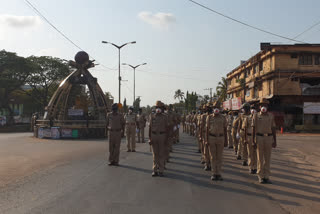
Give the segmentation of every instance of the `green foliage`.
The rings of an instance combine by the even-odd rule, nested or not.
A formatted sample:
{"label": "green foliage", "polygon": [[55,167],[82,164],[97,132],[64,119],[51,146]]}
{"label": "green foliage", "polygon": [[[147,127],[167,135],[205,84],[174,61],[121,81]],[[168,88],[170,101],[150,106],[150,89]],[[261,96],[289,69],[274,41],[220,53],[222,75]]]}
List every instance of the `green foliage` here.
{"label": "green foliage", "polygon": [[134,110],[137,111],[138,111],[139,107],[140,109],[140,104],[141,100],[139,96],[138,99],[137,97],[133,104]]}
{"label": "green foliage", "polygon": [[9,124],[13,123],[13,111],[9,104],[10,95],[16,90],[21,88],[25,84],[27,79],[32,71],[33,67],[32,63],[27,59],[16,55],[16,53],[8,52],[2,50],[0,53],[0,108],[3,108],[9,112],[8,123]]}
{"label": "green foliage", "polygon": [[69,75],[70,71],[69,67],[66,61],[61,59],[45,56],[38,57],[32,56],[27,59],[34,65],[32,71],[26,81],[26,84],[32,88],[32,92],[24,91],[31,96],[44,108],[48,103],[53,94],[56,90],[61,80],[62,80]]}
{"label": "green foliage", "polygon": [[187,94],[185,98],[185,109],[189,112],[195,110],[196,110],[196,105],[198,98],[198,94],[197,96],[196,92],[192,92],[191,95],[187,90]]}
{"label": "green foliage", "polygon": [[216,91],[215,95],[219,97],[218,100],[220,102],[222,102],[226,100],[227,96],[227,81],[225,77],[222,77],[221,81],[218,82],[218,86],[216,87]]}
{"label": "green foliage", "polygon": [[178,99],[179,101],[180,103],[182,99],[183,101],[184,97],[184,92],[183,92],[179,89],[176,91],[175,92],[174,99]]}

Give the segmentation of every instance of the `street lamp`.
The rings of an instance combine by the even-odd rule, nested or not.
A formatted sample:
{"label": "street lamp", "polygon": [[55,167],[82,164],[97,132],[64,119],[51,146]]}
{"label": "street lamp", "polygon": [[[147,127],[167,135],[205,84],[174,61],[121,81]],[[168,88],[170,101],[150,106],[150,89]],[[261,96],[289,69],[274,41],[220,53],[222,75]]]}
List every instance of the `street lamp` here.
{"label": "street lamp", "polygon": [[102,41],[102,43],[106,44],[110,44],[117,48],[119,53],[119,63],[118,67],[119,71],[118,77],[119,83],[119,103],[121,103],[121,83],[120,68],[120,49],[129,44],[134,44],[137,42],[135,41],[126,43],[120,46],[116,45],[116,44],[105,41]]}
{"label": "street lamp", "polygon": [[134,101],[132,102],[135,102],[135,72],[136,68],[140,67],[139,66],[145,65],[148,63],[143,63],[135,66],[129,65],[131,64],[122,63],[122,65],[126,65],[131,67],[134,71],[134,86],[133,95]]}

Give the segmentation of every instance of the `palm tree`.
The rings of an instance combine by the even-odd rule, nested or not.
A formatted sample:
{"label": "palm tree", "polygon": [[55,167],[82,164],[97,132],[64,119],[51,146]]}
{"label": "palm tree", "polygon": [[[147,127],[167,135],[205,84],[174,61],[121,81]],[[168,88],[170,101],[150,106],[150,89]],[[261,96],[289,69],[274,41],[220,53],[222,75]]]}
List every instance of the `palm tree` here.
{"label": "palm tree", "polygon": [[175,92],[174,99],[178,99],[179,101],[180,103],[183,98],[184,100],[184,92],[183,92],[179,89],[176,91]]}
{"label": "palm tree", "polygon": [[225,77],[222,77],[221,81],[218,82],[218,86],[216,88],[216,93],[219,97],[219,101],[221,101],[221,102],[225,100],[226,100],[227,96],[227,81]]}

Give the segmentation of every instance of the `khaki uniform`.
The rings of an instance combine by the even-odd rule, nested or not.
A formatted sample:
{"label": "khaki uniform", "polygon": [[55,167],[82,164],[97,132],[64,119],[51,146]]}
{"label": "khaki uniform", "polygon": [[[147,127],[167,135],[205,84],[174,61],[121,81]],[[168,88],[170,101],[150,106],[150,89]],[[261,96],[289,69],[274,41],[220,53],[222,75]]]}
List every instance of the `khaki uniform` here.
{"label": "khaki uniform", "polygon": [[108,132],[109,148],[109,162],[112,163],[119,163],[119,159],[120,149],[122,131],[124,127],[125,123],[123,116],[119,113],[108,113],[106,120]]}
{"label": "khaki uniform", "polygon": [[196,126],[196,138],[198,145],[198,150],[201,152],[203,148],[202,147],[201,135],[200,126],[201,118],[201,114],[196,114],[195,120]]}
{"label": "khaki uniform", "polygon": [[[236,136],[239,123],[240,118],[238,117],[234,119],[233,122],[232,127],[232,131],[233,147],[235,152],[238,152],[239,151],[238,148],[239,141]],[[239,156],[239,153],[238,154]]]}
{"label": "khaki uniform", "polygon": [[221,175],[222,164],[225,135],[224,131],[226,127],[226,122],[225,117],[219,114],[220,115],[213,116],[215,115],[209,115],[206,120],[206,127],[208,139],[209,148],[211,163],[211,170],[213,175]]}
{"label": "khaki uniform", "polygon": [[242,157],[243,161],[247,162],[248,160],[248,153],[247,146],[248,142],[247,141],[246,130],[247,132],[245,124],[247,120],[250,115],[241,114],[239,120],[239,126],[240,132],[239,130],[240,138],[240,145],[238,150]]}
{"label": "khaki uniform", "polygon": [[202,159],[205,163],[205,166],[209,167],[211,166],[210,162],[209,145],[207,142],[206,127],[206,120],[208,116],[208,114],[202,114],[200,120],[200,126],[201,138],[202,148],[201,153],[202,151]]}
{"label": "khaki uniform", "polygon": [[246,134],[247,136],[246,140],[247,142],[248,160],[249,169],[252,170],[258,169],[257,168],[257,151],[254,147],[252,140],[252,122],[254,115],[251,114],[251,115],[246,118],[242,125],[242,128],[246,130]]}
{"label": "khaki uniform", "polygon": [[186,131],[186,116],[184,113],[181,118],[181,120],[184,134]]}
{"label": "khaki uniform", "polygon": [[227,118],[227,133],[228,145],[229,147],[233,147],[232,131],[233,117],[232,115],[228,115]]}
{"label": "khaki uniform", "polygon": [[269,114],[264,114],[258,113],[253,116],[252,125],[255,129],[255,133],[257,146],[257,157],[258,161],[257,162],[258,168],[257,172],[260,179],[269,179],[270,173],[270,164],[272,145],[273,143],[272,128],[275,128],[275,121],[273,115]]}
{"label": "khaki uniform", "polygon": [[136,114],[133,113],[129,114],[129,113],[125,115],[126,128],[127,146],[128,150],[135,150],[136,144],[135,140],[136,132],[137,117]]}
{"label": "khaki uniform", "polygon": [[176,123],[176,120],[174,112],[170,111],[169,110],[167,114],[168,120],[168,125],[169,129],[168,132],[168,136],[166,152],[167,156],[166,160],[169,160],[169,156],[171,151],[172,151],[172,147],[174,140],[174,127]]}
{"label": "khaki uniform", "polygon": [[162,114],[155,114],[151,115],[150,119],[149,136],[153,150],[153,171],[156,172],[159,170],[159,172],[163,172],[164,170],[165,165],[165,161],[167,157],[166,150],[167,146],[168,130],[169,130],[168,117],[167,115],[160,113]]}
{"label": "khaki uniform", "polygon": [[186,115],[186,133],[189,134],[190,134],[190,115],[188,115],[190,114]]}
{"label": "khaki uniform", "polygon": [[180,142],[179,141],[179,131],[181,122],[181,118],[180,114],[176,113],[175,114],[175,118],[176,122],[175,126],[176,126],[174,133],[174,143]]}
{"label": "khaki uniform", "polygon": [[143,137],[145,137],[144,132],[146,125],[146,118],[144,114],[139,114],[137,118],[138,124],[138,128],[139,130],[137,134],[138,136],[138,143],[142,142],[143,143],[145,142],[145,138]]}

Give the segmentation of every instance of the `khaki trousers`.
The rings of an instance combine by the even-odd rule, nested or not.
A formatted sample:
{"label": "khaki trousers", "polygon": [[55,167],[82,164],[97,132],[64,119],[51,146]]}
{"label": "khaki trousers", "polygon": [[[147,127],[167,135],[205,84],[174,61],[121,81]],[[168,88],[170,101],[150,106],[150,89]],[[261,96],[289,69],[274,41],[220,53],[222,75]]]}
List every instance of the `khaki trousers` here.
{"label": "khaki trousers", "polygon": [[217,137],[209,136],[209,148],[211,163],[211,170],[213,175],[221,175],[222,168],[222,164],[224,145],[224,137]]}
{"label": "khaki trousers", "polygon": [[252,141],[252,135],[248,135],[247,137],[248,141],[247,145],[248,155],[248,162],[249,168],[250,170],[257,169],[257,151],[254,147]]}
{"label": "khaki trousers", "polygon": [[245,132],[242,130],[240,130],[240,141],[239,145],[238,152],[240,152],[240,156],[241,156],[243,161],[248,161],[248,156],[247,143],[245,137]]}
{"label": "khaki trousers", "polygon": [[168,147],[166,144],[166,138],[167,140],[166,134],[153,134],[151,135],[152,139],[153,157],[153,171],[156,172],[159,170],[159,172],[163,172],[164,170],[166,155],[166,148]]}
{"label": "khaki trousers", "polygon": [[211,166],[211,162],[210,153],[209,144],[206,144],[204,141],[204,156],[205,166],[209,166],[207,167]]}
{"label": "khaki trousers", "polygon": [[264,179],[262,178],[268,179],[270,175],[270,164],[272,145],[273,141],[273,137],[271,136],[256,136],[257,148],[257,160],[258,169],[257,171],[259,178]]}
{"label": "khaki trousers", "polygon": [[235,152],[239,151],[238,150],[238,147],[239,141],[236,137],[236,131],[234,130],[232,130],[232,134],[233,146]]}
{"label": "khaki trousers", "polygon": [[144,129],[146,128],[142,127],[140,128],[139,129],[138,136],[138,140],[139,144],[140,142],[144,143],[145,142],[144,135]]}
{"label": "khaki trousers", "polygon": [[136,145],[134,144],[136,144],[135,140],[136,132],[136,126],[134,125],[127,125],[126,128],[127,145],[128,150],[135,150]]}
{"label": "khaki trousers", "polygon": [[228,147],[233,147],[233,143],[232,134],[231,128],[230,130],[227,130],[227,135],[228,143]]}
{"label": "khaki trousers", "polygon": [[107,132],[109,133],[108,137],[109,141],[109,161],[110,163],[114,162],[115,163],[119,163],[120,146],[121,142],[121,131],[111,131]]}

